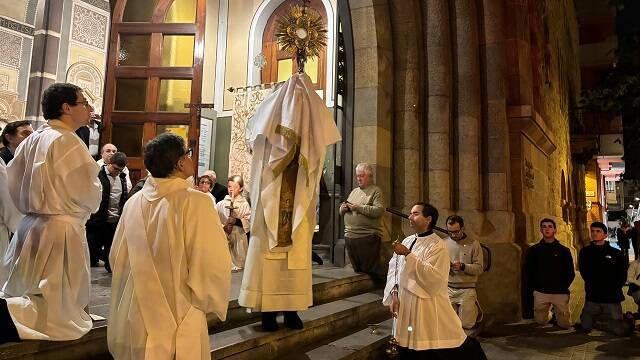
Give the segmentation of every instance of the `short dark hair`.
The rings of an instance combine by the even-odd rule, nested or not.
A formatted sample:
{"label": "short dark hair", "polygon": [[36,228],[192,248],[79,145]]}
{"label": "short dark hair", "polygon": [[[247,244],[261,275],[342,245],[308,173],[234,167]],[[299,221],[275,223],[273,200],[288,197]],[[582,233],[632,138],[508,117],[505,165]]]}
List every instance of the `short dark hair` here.
{"label": "short dark hair", "polygon": [[542,224],[545,223],[550,223],[552,224],[554,229],[558,228],[557,227],[556,224],[554,220],[549,218],[543,218],[540,222],[540,227],[542,227]]}
{"label": "short dark hair", "polygon": [[607,227],[604,223],[600,222],[593,222],[592,224],[591,222],[590,228],[601,228],[605,234],[608,233],[608,229]]}
{"label": "short dark hair", "polygon": [[6,140],[6,135],[10,135],[15,136],[19,127],[27,125],[31,125],[30,121],[24,120],[20,120],[22,121],[16,121],[8,123],[1,133],[2,143],[5,147],[9,147],[9,142],[7,138]]}
{"label": "short dark hair", "polygon": [[126,167],[128,160],[126,154],[123,152],[115,152],[110,159],[110,164],[115,164],[122,168]]}
{"label": "short dark hair", "polygon": [[77,105],[77,92],[83,92],[81,88],[73,84],[67,83],[54,83],[44,91],[42,99],[42,107],[43,115],[46,120],[57,119],[62,116],[62,106],[65,102],[70,105]]}
{"label": "short dark hair", "polygon": [[464,227],[464,221],[462,217],[458,215],[451,215],[447,217],[446,222],[447,225],[459,224],[461,226],[459,227]]}
{"label": "short dark hair", "polygon": [[186,154],[185,145],[183,138],[175,134],[169,133],[163,133],[147,143],[144,149],[144,165],[154,178],[167,178],[176,168],[177,162]]}
{"label": "short dark hair", "polygon": [[422,206],[422,213],[424,217],[428,217],[431,216],[432,220],[428,226],[428,230],[431,230],[437,223],[439,215],[438,210],[432,205],[428,203],[424,202],[420,201],[422,202],[417,202],[412,205],[415,206],[417,205]]}

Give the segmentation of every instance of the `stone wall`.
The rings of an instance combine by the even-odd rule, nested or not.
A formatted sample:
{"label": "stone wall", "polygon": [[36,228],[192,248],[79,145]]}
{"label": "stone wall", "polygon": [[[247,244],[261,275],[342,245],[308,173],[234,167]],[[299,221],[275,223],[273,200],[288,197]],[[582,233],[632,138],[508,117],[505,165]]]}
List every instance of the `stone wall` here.
{"label": "stone wall", "polygon": [[[573,244],[572,220],[577,214],[571,210],[575,187],[569,141],[568,111],[577,98],[579,87],[577,60],[577,29],[572,1],[471,1],[417,0],[397,2],[364,0],[351,2],[356,70],[354,136],[368,141],[354,143],[354,162],[369,161],[378,167],[377,182],[383,186],[392,206],[406,210],[414,201],[427,200],[441,209],[441,227],[447,215],[454,213],[464,216],[467,233],[491,247],[493,258],[491,271],[481,277],[478,290],[485,314],[490,321],[508,322],[520,320],[524,291],[521,272],[525,248],[539,239],[539,219],[552,216],[559,224],[559,239],[568,246]],[[410,232],[405,221],[393,222],[392,232]]]}

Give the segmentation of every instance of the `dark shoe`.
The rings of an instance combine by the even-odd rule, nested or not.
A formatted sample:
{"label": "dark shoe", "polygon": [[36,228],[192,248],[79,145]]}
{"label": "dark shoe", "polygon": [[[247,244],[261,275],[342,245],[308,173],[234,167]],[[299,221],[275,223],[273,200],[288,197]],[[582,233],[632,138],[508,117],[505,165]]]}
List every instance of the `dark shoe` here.
{"label": "dark shoe", "polygon": [[108,261],[106,262],[105,263],[104,267],[107,272],[111,274],[112,272],[109,262]]}
{"label": "dark shoe", "polygon": [[321,257],[315,252],[312,252],[312,261],[318,263],[319,265],[323,265],[323,261]]}
{"label": "dark shoe", "polygon": [[284,326],[291,329],[303,329],[303,323],[296,311],[287,311],[285,312],[284,313]]}
{"label": "dark shoe", "polygon": [[263,331],[270,332],[276,331],[280,328],[279,327],[276,320],[277,312],[262,312],[261,315],[262,321],[261,326]]}

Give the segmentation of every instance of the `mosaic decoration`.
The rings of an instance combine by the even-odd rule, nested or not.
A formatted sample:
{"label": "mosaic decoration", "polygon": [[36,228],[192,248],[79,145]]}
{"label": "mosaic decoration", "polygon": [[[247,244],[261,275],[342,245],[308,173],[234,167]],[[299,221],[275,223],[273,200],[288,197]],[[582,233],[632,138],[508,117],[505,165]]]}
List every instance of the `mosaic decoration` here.
{"label": "mosaic decoration", "polygon": [[82,62],[77,62],[70,66],[66,75],[66,81],[76,85],[86,90],[89,90],[96,98],[93,104],[96,113],[100,113],[102,104],[103,76],[99,69],[94,65],[90,63],[81,61]]}
{"label": "mosaic decoration", "polygon": [[9,76],[5,74],[0,74],[0,90],[4,90],[7,91],[9,87]]}
{"label": "mosaic decoration", "polygon": [[250,126],[247,135],[247,125],[250,119],[254,114],[258,106],[273,90],[273,88],[263,89],[264,88],[250,89],[237,88],[235,92],[231,132],[231,137],[229,157],[229,176],[236,175],[242,175],[245,182],[245,188],[248,188],[251,180],[251,166],[252,156],[248,149],[246,140],[250,134]]}
{"label": "mosaic decoration", "polygon": [[104,0],[80,0],[83,2],[91,5],[104,11],[105,11],[109,12],[110,10],[109,2]]}
{"label": "mosaic decoration", "polygon": [[0,27],[12,30],[26,35],[33,36],[35,32],[35,31],[34,27],[33,27],[19,23],[7,18],[1,17],[0,18]]}
{"label": "mosaic decoration", "polygon": [[88,45],[104,50],[105,48],[105,42],[108,23],[108,17],[83,7],[76,4],[74,4],[73,18],[72,39],[82,43]]}
{"label": "mosaic decoration", "polygon": [[22,38],[19,36],[8,33],[9,32],[0,31],[0,54],[3,54],[0,57],[0,64],[16,69],[20,67],[20,56],[22,45]]}

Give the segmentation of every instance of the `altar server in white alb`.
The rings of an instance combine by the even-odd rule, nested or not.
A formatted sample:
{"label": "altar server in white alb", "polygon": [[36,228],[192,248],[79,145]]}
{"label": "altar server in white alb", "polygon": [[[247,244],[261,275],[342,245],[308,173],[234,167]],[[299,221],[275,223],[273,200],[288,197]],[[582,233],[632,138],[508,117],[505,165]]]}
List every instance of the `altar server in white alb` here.
{"label": "altar server in white alb", "polygon": [[238,271],[244,269],[247,252],[248,244],[247,234],[251,228],[249,223],[251,210],[250,206],[242,194],[244,187],[244,182],[241,176],[236,175],[228,178],[228,186],[229,194],[221,201],[216,204],[216,208],[229,242],[229,246],[232,260],[232,271]]}
{"label": "altar server in white alb", "polygon": [[438,210],[431,205],[420,201],[413,205],[409,218],[410,224],[415,234],[404,239],[402,243],[394,243],[394,254],[390,262],[383,302],[397,319],[395,329],[395,337],[400,347],[400,359],[487,359],[476,339],[466,336],[459,319],[450,302],[447,289],[450,261],[449,253],[442,239],[431,230],[438,220]]}
{"label": "altar server in white alb", "polygon": [[[71,84],[54,84],[44,91],[42,102],[43,116],[49,121],[21,143],[7,169],[9,192],[18,210],[26,215],[21,222],[0,267],[9,273],[7,281],[2,289],[4,300],[0,301],[0,310],[5,301],[20,339],[69,340],[80,338],[92,328],[92,320],[87,312],[90,296],[90,279],[89,256],[85,232],[85,223],[91,212],[96,210],[102,198],[97,177],[99,167],[91,157],[85,145],[75,132],[79,127],[87,125],[92,107],[85,98],[80,88]],[[9,333],[6,327],[0,325],[0,339]]]}
{"label": "altar server in white alb", "polygon": [[[24,216],[15,206],[10,196],[8,189],[6,166],[3,160],[0,158],[0,261],[5,255],[10,239],[10,235],[16,231],[20,222]],[[0,268],[0,290],[1,290],[8,276],[8,271],[2,271],[7,269]]]}
{"label": "altar server in white alb", "polygon": [[252,120],[250,142],[253,152],[251,185],[252,205],[251,239],[239,299],[239,305],[263,312],[262,325],[264,330],[272,331],[278,328],[276,321],[277,312],[285,311],[285,326],[292,328],[302,328],[302,323],[296,312],[306,309],[312,305],[311,242],[315,225],[315,215],[318,190],[327,146],[341,140],[340,135],[329,110],[315,91],[310,77],[302,72],[294,75],[278,89],[268,96],[258,108]]}
{"label": "altar server in white alb", "polygon": [[109,351],[116,360],[139,359],[167,360],[174,359],[210,359],[210,349],[206,316],[211,313],[224,322],[229,300],[231,263],[226,237],[209,196],[195,189],[188,179],[193,175],[194,165],[191,159],[191,150],[187,150],[183,139],[177,135],[165,133],[150,141],[144,149],[144,165],[151,174],[140,191],[131,197],[125,205],[115,236],[110,255],[110,262],[113,271],[110,314],[107,334]]}

